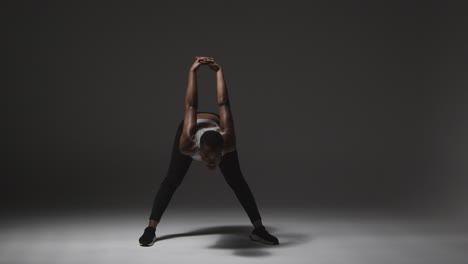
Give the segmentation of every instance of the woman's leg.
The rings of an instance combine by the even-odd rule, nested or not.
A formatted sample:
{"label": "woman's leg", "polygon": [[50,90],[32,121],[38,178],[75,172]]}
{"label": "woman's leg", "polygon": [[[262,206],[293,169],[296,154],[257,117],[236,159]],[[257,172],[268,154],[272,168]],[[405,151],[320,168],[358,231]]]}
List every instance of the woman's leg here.
{"label": "woman's leg", "polygon": [[247,214],[250,220],[255,227],[262,225],[260,213],[259,212],[253,195],[247,183],[244,178],[239,165],[238,154],[237,150],[226,153],[223,158],[219,165],[221,171],[228,184],[234,192]]}
{"label": "woman's leg", "polygon": [[150,226],[159,223],[161,217],[167,207],[169,202],[171,199],[173,194],[181,183],[191,164],[192,158],[189,156],[182,154],[179,149],[179,139],[182,132],[183,126],[183,120],[179,125],[174,140],[172,150],[171,158],[167,174],[165,178],[160,185],[159,189],[154,199],[152,210],[150,217]]}

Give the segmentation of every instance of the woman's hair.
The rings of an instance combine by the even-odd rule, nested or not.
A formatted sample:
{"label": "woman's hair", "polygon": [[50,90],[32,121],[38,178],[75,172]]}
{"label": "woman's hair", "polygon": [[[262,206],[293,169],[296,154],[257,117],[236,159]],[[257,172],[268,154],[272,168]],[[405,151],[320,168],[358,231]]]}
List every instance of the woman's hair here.
{"label": "woman's hair", "polygon": [[200,145],[204,144],[210,147],[215,148],[222,148],[224,144],[224,140],[220,133],[216,131],[210,130],[208,130],[203,133],[200,139]]}

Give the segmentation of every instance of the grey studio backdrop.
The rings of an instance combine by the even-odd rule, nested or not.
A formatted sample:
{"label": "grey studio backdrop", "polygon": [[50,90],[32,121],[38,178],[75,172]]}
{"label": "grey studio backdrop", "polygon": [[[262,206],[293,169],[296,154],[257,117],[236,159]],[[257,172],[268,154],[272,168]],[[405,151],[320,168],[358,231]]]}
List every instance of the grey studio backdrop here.
{"label": "grey studio backdrop", "polygon": [[[461,8],[445,2],[375,1],[266,2],[242,3],[235,1],[144,2],[68,3],[45,1],[12,4],[8,7],[6,37],[7,87],[4,150],[7,155],[6,172],[2,177],[2,209],[29,211],[99,209],[142,209],[142,219],[148,217],[154,196],[167,170],[177,124],[182,119],[188,70],[195,56],[213,56],[224,70],[236,128],[240,163],[244,176],[253,192],[261,211],[267,208],[278,210],[293,208],[352,210],[361,209],[419,212],[463,213],[467,198],[467,108],[466,19]],[[176,192],[166,212],[186,208],[232,208],[239,211],[240,205],[218,170],[210,171],[194,161],[182,184]],[[215,74],[206,67],[198,71],[199,111],[217,111]]]}

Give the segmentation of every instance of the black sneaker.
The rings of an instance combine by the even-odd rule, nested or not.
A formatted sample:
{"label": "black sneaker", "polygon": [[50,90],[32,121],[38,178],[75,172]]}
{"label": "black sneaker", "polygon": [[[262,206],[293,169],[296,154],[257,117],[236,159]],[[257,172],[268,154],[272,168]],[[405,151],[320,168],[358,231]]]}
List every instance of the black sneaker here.
{"label": "black sneaker", "polygon": [[267,232],[264,226],[261,226],[256,228],[255,227],[250,236],[249,236],[251,240],[260,242],[266,244],[272,245],[276,245],[280,243],[279,242],[277,238]]}
{"label": "black sneaker", "polygon": [[139,239],[140,246],[152,246],[157,239],[157,238],[155,234],[156,229],[152,227],[149,226],[144,229],[144,233],[143,234]]}

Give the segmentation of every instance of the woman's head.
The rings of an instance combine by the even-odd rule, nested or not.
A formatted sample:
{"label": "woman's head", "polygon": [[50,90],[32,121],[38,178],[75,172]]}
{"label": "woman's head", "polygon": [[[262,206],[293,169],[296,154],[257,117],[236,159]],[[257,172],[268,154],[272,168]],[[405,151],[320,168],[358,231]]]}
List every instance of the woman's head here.
{"label": "woman's head", "polygon": [[215,169],[217,165],[221,162],[222,156],[222,151],[224,146],[224,142],[223,138],[219,132],[211,130],[208,130],[203,133],[200,139],[200,156],[202,160],[209,169]]}

